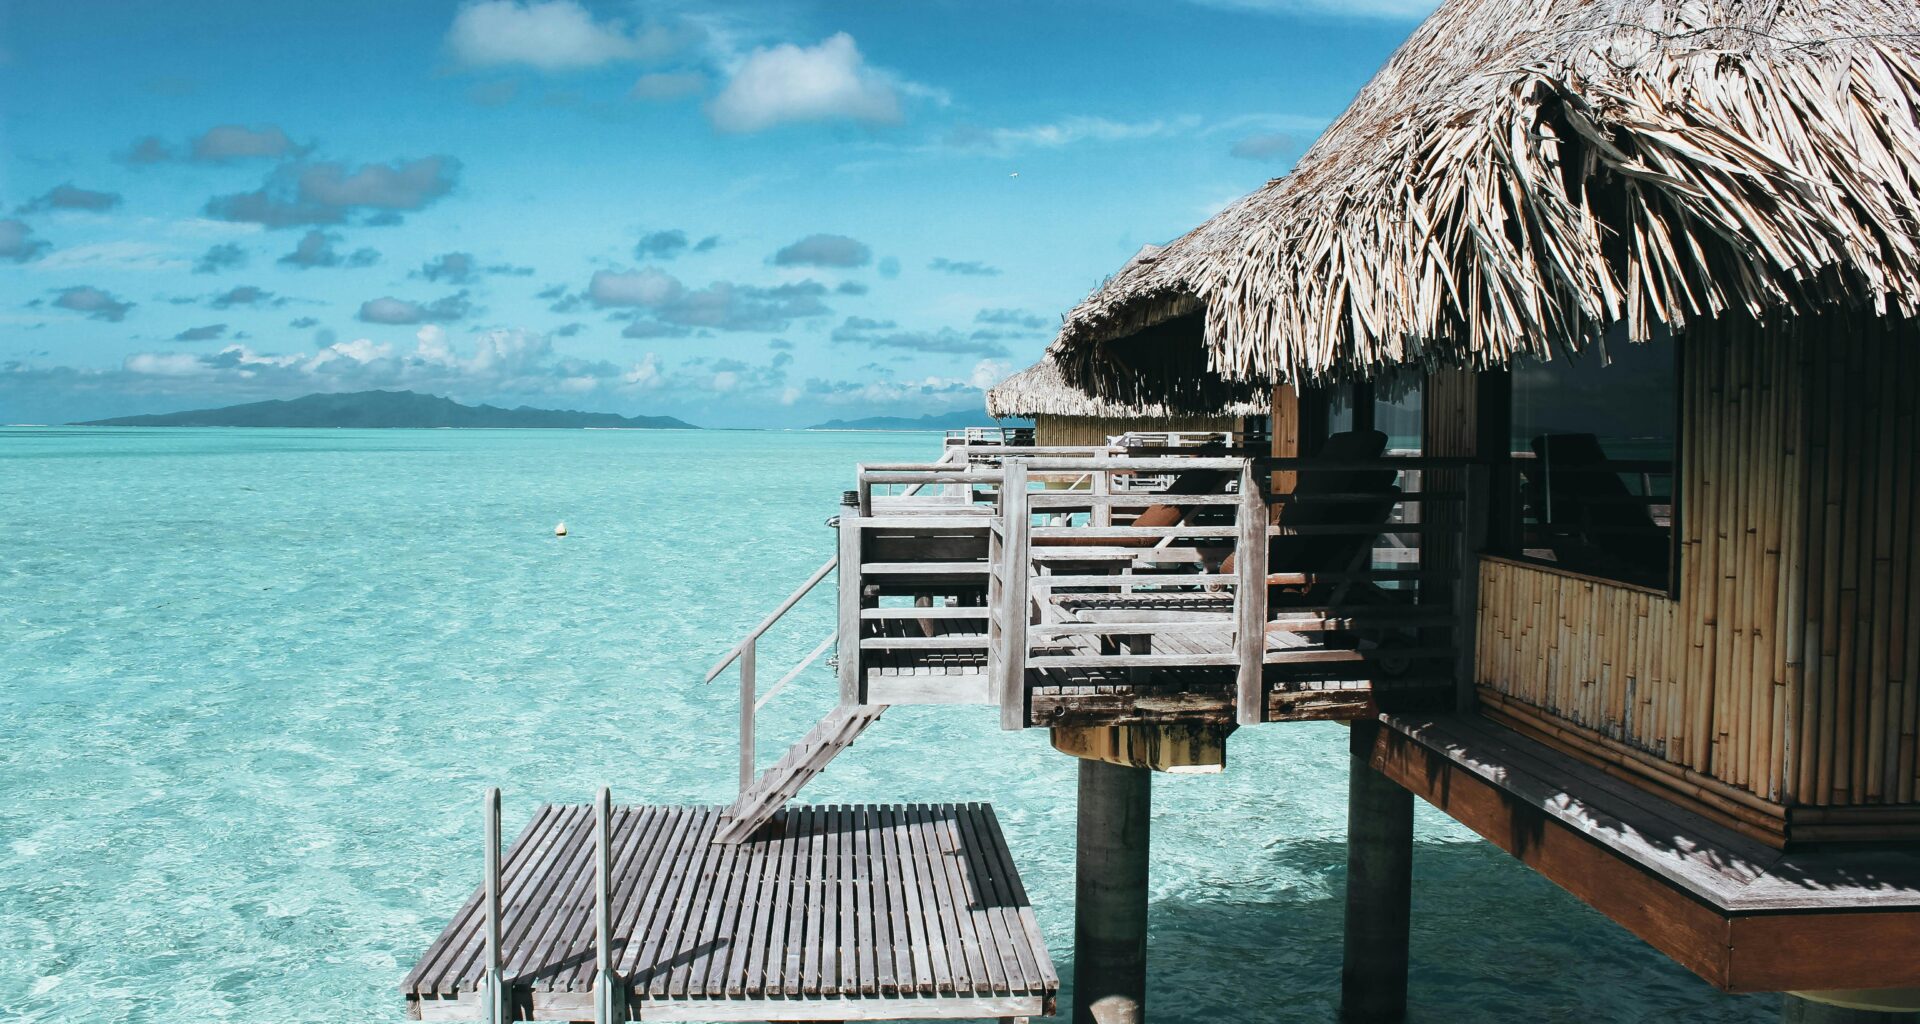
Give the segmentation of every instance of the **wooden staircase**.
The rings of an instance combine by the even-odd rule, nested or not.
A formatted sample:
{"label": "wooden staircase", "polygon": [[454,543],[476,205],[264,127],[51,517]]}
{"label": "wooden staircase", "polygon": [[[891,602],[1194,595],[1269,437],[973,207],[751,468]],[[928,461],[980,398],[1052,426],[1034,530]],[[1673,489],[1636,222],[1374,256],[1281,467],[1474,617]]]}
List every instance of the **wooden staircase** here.
{"label": "wooden staircase", "polygon": [[863,704],[840,704],[825,716],[777,762],[756,777],[721,815],[721,823],[714,840],[718,843],[737,844],[746,841],[778,812],[840,752],[850,746],[886,709],[887,705]]}

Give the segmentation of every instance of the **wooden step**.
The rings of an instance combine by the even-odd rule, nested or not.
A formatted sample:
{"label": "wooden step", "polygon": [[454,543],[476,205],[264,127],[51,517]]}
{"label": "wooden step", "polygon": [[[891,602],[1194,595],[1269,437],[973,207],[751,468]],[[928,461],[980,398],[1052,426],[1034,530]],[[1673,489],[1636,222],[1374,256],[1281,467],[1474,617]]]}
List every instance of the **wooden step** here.
{"label": "wooden step", "polygon": [[745,841],[777,813],[840,752],[852,744],[887,709],[885,704],[840,704],[826,715],[776,763],[758,776],[722,814],[722,821],[713,841],[718,843],[737,844]]}

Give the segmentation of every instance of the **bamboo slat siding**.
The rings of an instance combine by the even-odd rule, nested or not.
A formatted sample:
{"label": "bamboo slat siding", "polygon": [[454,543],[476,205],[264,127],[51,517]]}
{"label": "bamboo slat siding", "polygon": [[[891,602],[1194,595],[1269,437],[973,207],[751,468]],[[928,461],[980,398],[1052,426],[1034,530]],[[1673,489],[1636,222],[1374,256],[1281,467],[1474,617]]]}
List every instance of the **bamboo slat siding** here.
{"label": "bamboo slat siding", "polygon": [[1672,760],[1670,753],[1685,750],[1687,692],[1670,669],[1676,602],[1650,592],[1496,559],[1483,559],[1480,569],[1477,681],[1507,697],[1646,752]]}
{"label": "bamboo slat siding", "polygon": [[1920,331],[1909,321],[1894,331],[1837,326],[1823,338],[1807,331],[1804,371],[1808,396],[1809,453],[1804,520],[1795,527],[1805,538],[1804,571],[1794,571],[1791,594],[1802,629],[1803,664],[1795,665],[1788,768],[1794,792],[1802,803],[1846,805],[1913,802],[1916,782],[1915,736],[1920,694],[1920,601],[1913,592],[1920,579],[1920,519],[1915,516],[1916,388],[1920,388]]}
{"label": "bamboo slat siding", "polygon": [[1179,416],[1106,418],[1098,417],[1058,416],[1042,414],[1035,417],[1036,428],[1035,443],[1041,446],[1093,446],[1106,444],[1109,437],[1132,431],[1152,432],[1163,431],[1232,431],[1238,429],[1239,420],[1233,417]]}
{"label": "bamboo slat siding", "polygon": [[1920,334],[1911,323],[1824,316],[1767,329],[1741,321],[1696,325],[1683,346],[1681,447],[1677,471],[1681,549],[1678,599],[1549,570],[1488,559],[1482,566],[1476,682],[1561,719],[1780,804],[1849,806],[1914,802],[1920,688],[1920,617],[1920,521],[1914,460],[1920,455]]}

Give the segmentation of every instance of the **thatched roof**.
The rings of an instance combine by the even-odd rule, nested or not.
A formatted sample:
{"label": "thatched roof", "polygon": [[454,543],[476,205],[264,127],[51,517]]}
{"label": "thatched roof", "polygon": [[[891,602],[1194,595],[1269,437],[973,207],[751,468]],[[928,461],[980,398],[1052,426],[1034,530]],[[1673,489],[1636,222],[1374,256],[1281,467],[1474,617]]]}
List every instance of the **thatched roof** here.
{"label": "thatched roof", "polygon": [[[1158,418],[1190,414],[1159,403],[1132,405],[1095,397],[1069,384],[1051,359],[1043,358],[1040,362],[1005,379],[987,392],[986,410],[993,417],[1069,416],[1108,419]],[[1264,414],[1267,410],[1264,404],[1250,402],[1231,404],[1196,414],[1225,417]]]}
{"label": "thatched roof", "polygon": [[[1402,364],[1500,365],[1514,357],[1591,346],[1612,328],[1643,342],[1661,321],[1682,332],[1689,321],[1730,311],[1765,319],[1844,302],[1902,317],[1920,313],[1920,8],[1911,0],[1449,0],[1417,30],[1285,178],[1274,181],[1162,250],[1137,257],[1069,315],[1052,351],[1068,376],[1110,395],[1203,405],[1223,394],[1224,382],[1301,381],[1371,375]],[[1151,345],[1137,333],[1152,326],[1164,335]]]}

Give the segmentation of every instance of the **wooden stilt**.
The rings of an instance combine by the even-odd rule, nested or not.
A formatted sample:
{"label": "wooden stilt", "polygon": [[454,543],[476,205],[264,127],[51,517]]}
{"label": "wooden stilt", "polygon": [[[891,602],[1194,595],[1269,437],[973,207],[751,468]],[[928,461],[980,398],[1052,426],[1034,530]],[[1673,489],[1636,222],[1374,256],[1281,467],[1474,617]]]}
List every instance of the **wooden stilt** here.
{"label": "wooden stilt", "polygon": [[1150,770],[1081,759],[1079,763],[1074,994],[1074,1024],[1141,1024],[1146,1018],[1147,888],[1150,842]]}
{"label": "wooden stilt", "polygon": [[1371,722],[1356,722],[1351,730],[1347,881],[1341,1014],[1344,1021],[1374,1024],[1403,1020],[1406,1004],[1410,913],[1413,818],[1412,794],[1371,767],[1371,753],[1379,726]]}

